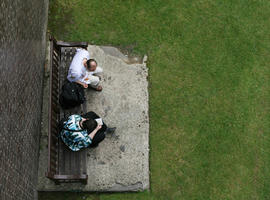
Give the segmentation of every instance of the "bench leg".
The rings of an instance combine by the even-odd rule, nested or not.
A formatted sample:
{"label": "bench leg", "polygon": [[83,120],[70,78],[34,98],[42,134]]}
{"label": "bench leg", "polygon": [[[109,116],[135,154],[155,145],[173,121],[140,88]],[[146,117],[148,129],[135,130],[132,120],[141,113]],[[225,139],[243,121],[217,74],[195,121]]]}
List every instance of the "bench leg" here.
{"label": "bench leg", "polygon": [[60,185],[60,182],[58,180],[54,180],[55,184],[56,185]]}

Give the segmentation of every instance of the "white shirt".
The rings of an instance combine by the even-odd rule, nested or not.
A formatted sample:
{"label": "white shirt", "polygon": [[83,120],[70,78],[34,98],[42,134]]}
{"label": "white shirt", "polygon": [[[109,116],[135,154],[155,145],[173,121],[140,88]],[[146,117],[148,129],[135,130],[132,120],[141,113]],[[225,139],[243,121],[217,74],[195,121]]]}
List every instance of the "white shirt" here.
{"label": "white shirt", "polygon": [[88,51],[84,49],[77,49],[77,51],[73,59],[69,68],[67,79],[71,82],[74,82],[79,80],[80,82],[84,82],[84,78],[86,75],[87,70],[86,69],[83,63],[83,60],[86,59],[90,59],[90,56]]}

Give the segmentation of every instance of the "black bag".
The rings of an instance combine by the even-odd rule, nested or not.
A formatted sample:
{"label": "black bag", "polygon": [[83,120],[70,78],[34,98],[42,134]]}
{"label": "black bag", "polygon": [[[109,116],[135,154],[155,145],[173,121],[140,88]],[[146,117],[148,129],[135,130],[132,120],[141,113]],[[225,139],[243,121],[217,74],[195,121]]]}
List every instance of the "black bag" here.
{"label": "black bag", "polygon": [[84,103],[85,99],[84,89],[80,84],[73,82],[66,81],[62,87],[62,91],[59,98],[59,102],[62,107],[62,108],[66,109],[70,108],[75,107],[83,103]]}

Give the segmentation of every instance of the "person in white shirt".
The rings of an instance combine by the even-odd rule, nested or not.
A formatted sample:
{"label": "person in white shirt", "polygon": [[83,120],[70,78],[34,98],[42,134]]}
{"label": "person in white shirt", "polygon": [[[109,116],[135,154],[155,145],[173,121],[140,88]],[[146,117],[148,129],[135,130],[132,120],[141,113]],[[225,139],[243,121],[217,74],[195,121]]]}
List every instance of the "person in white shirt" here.
{"label": "person in white shirt", "polygon": [[102,86],[98,84],[100,83],[100,77],[97,75],[104,71],[101,67],[97,66],[97,62],[93,59],[90,59],[90,56],[88,51],[84,49],[77,49],[77,51],[73,59],[69,68],[67,79],[71,82],[75,82],[82,85],[84,88],[88,88],[88,85],[92,88],[98,91],[102,91]]}

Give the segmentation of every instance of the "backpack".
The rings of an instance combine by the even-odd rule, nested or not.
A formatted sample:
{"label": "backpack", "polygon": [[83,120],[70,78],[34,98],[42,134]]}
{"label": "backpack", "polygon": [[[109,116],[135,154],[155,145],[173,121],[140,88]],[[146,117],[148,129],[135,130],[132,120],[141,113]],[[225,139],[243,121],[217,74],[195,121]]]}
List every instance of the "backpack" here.
{"label": "backpack", "polygon": [[66,81],[62,87],[62,89],[61,93],[59,97],[59,102],[62,107],[62,108],[67,109],[72,108],[84,103],[85,101],[85,96],[83,87],[80,84],[73,82]]}

